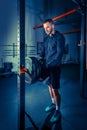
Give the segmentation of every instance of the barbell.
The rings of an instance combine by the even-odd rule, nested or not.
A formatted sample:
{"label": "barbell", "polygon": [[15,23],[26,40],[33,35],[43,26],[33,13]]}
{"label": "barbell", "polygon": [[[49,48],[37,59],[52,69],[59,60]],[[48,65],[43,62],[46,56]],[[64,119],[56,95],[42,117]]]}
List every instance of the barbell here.
{"label": "barbell", "polygon": [[[25,60],[25,68],[23,65],[21,69],[20,67],[20,74],[25,73],[25,82],[30,84],[35,82],[37,80],[43,81],[45,77],[46,73],[46,69],[44,59],[42,59],[42,58],[38,56],[39,57],[26,57]],[[66,44],[65,47],[64,54],[68,54],[68,44]]]}
{"label": "barbell", "polygon": [[45,64],[43,59],[39,57],[35,58],[37,57],[26,57],[25,60],[25,68],[22,68],[20,72],[20,73],[25,72],[25,82],[30,84],[33,83],[38,80],[42,81],[43,80],[39,77],[44,77],[45,72],[44,74],[45,70]]}

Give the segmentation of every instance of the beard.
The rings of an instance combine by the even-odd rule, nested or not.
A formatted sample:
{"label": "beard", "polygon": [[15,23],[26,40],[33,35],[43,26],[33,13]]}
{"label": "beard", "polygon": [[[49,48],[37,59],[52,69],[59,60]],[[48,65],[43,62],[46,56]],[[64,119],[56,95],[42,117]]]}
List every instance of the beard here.
{"label": "beard", "polygon": [[47,36],[48,35],[52,34],[53,29],[52,28],[48,31],[46,31]]}

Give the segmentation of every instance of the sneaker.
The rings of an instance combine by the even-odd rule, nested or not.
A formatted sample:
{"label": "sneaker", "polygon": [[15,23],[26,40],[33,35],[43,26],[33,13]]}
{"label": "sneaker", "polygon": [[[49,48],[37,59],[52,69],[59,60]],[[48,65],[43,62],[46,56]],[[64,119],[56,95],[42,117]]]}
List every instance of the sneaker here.
{"label": "sneaker", "polygon": [[46,112],[50,112],[54,110],[55,110],[56,107],[55,104],[52,103],[51,105],[46,107],[45,110]]}
{"label": "sneaker", "polygon": [[53,123],[54,123],[60,120],[61,116],[61,114],[59,110],[56,110],[53,116],[51,117],[50,122]]}

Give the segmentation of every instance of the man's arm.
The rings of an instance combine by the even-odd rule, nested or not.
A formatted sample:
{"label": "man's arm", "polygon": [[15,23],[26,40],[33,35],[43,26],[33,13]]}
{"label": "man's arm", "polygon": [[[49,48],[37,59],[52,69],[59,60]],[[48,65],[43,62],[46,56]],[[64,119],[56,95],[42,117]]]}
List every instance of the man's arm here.
{"label": "man's arm", "polygon": [[64,52],[65,48],[65,39],[63,35],[61,33],[59,37],[57,37],[56,41],[57,39],[57,46],[56,44],[57,51],[55,55],[53,55],[48,65],[49,66],[59,66],[61,63]]}

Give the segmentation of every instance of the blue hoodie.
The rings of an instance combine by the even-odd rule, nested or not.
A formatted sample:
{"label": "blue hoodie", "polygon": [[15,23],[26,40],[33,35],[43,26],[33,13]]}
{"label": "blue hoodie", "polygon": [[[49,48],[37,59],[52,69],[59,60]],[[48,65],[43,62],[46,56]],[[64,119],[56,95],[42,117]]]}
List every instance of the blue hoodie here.
{"label": "blue hoodie", "polygon": [[60,66],[61,64],[62,57],[64,53],[65,47],[65,38],[64,37],[60,32],[56,31],[55,32],[52,36],[47,35],[44,39],[44,42],[42,51],[40,55],[45,58],[46,64],[47,67],[51,67]]}

